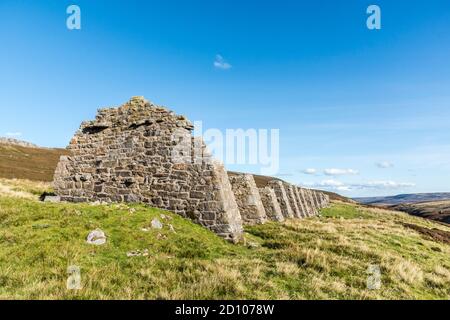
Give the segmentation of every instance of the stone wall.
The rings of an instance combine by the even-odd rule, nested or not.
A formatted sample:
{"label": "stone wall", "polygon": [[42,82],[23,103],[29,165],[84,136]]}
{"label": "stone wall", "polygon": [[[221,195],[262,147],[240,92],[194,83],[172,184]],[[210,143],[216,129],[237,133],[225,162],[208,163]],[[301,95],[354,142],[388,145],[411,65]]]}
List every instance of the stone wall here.
{"label": "stone wall", "polygon": [[240,212],[243,223],[249,225],[261,224],[267,221],[266,212],[262,202],[261,197],[255,182],[253,176],[249,174],[243,174],[241,175],[231,175],[229,178],[236,201]]}
{"label": "stone wall", "polygon": [[54,179],[55,192],[60,196],[62,201],[81,202],[140,202],[155,207],[169,210],[191,219],[230,241],[237,242],[242,238],[243,232],[242,224],[260,224],[270,220],[279,222],[287,219],[307,217],[318,214],[319,209],[329,205],[329,197],[322,193],[298,187],[280,180],[269,181],[266,186],[257,188],[253,175],[243,174],[229,176],[222,164],[212,159],[201,138],[192,138],[193,126],[187,119],[159,106],[153,104],[140,97],[135,97],[118,108],[99,109],[95,120],[82,123],[69,145],[70,156],[62,156],[55,172]]}

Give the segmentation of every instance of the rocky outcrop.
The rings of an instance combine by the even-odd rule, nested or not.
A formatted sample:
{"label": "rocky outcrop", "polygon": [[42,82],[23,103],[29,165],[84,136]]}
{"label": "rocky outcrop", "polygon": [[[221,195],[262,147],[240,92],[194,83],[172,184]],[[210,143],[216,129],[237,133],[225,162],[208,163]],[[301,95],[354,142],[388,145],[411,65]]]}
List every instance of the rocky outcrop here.
{"label": "rocky outcrop", "polygon": [[8,145],[12,146],[16,146],[30,148],[42,148],[34,144],[24,141],[12,138],[10,138],[0,137],[0,144]]}

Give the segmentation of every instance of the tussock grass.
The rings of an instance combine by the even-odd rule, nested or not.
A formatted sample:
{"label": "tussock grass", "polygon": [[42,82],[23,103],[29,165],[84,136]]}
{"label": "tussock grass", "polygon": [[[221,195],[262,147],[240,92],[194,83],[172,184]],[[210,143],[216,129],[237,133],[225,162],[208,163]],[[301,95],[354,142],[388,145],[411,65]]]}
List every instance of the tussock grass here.
{"label": "tussock grass", "polygon": [[49,192],[52,190],[52,186],[50,182],[39,182],[23,179],[6,179],[0,178],[0,195],[6,196],[5,195],[13,197],[18,197],[32,199],[37,199],[41,194],[45,192]]}
{"label": "tussock grass", "polygon": [[[9,194],[0,195],[0,299],[327,299],[450,299],[450,245],[424,238],[414,230],[404,227],[403,222],[450,231],[448,227],[405,214],[335,202],[331,208],[324,209],[320,217],[254,226],[246,229],[246,243],[235,245],[226,242],[207,230],[175,214],[139,205],[106,205],[41,203],[31,198],[14,197]],[[82,289],[69,291],[66,286],[68,266],[80,266]],[[368,268],[371,264],[379,266],[381,273],[381,286],[379,290],[367,289]],[[107,236],[107,244],[100,246],[89,245],[85,241],[87,234],[97,228],[103,229]],[[16,191],[32,194],[33,190],[43,190],[41,186],[31,187],[26,183],[15,181]],[[163,229],[141,230],[157,217],[163,224]],[[128,257],[127,252],[146,249],[149,255]],[[175,233],[169,229],[169,224],[173,225]]]}

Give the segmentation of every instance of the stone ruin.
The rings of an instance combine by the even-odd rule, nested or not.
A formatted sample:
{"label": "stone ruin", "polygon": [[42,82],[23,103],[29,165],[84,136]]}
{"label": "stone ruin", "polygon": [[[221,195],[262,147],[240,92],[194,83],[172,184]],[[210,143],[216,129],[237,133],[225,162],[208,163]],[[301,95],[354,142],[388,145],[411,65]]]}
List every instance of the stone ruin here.
{"label": "stone ruin", "polygon": [[212,159],[201,138],[192,138],[193,125],[186,118],[149,102],[142,97],[133,97],[130,101],[117,108],[99,109],[95,120],[83,122],[68,146],[70,156],[62,156],[55,171],[54,180],[55,191],[63,201],[76,202],[137,202],[168,210],[190,219],[232,242],[239,242],[242,238],[244,225],[262,224],[268,221],[282,221],[289,218],[302,218],[318,214],[321,208],[328,206],[330,198],[324,193],[298,187],[279,180],[270,181],[266,186],[258,188],[252,175],[244,174],[228,175],[222,164]]}

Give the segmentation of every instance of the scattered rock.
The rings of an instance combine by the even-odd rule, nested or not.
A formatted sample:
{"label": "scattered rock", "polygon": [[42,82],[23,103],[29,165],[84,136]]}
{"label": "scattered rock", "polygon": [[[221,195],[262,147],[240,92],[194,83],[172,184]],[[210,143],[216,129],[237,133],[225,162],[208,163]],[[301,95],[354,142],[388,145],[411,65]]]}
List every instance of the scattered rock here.
{"label": "scattered rock", "polygon": [[61,200],[59,196],[47,196],[44,198],[44,202],[53,203],[59,203]]}
{"label": "scattered rock", "polygon": [[163,234],[159,233],[158,232],[157,239],[159,240],[163,240],[167,239],[167,236]]}
{"label": "scattered rock", "polygon": [[120,210],[129,210],[129,207],[126,205],[122,203],[121,203],[114,205],[114,208]]}
{"label": "scattered rock", "polygon": [[100,229],[96,229],[96,230],[90,232],[87,238],[86,242],[90,244],[98,245],[102,245],[106,243],[106,236],[104,232]]}
{"label": "scattered rock", "polygon": [[170,220],[174,219],[170,216],[163,214],[159,215],[161,216],[161,219],[166,220]]}
{"label": "scattered rock", "polygon": [[151,223],[152,228],[157,229],[161,229],[163,228],[163,224],[157,219],[156,218],[152,220]]}
{"label": "scattered rock", "polygon": [[130,208],[129,211],[132,215],[133,214],[136,212],[136,209],[134,208]]}
{"label": "scattered rock", "polygon": [[143,227],[145,228],[141,228],[141,231],[146,232],[150,231],[148,230],[150,229]]}
{"label": "scattered rock", "polygon": [[126,253],[127,257],[144,256],[148,256],[149,254],[148,249],[146,249],[142,250],[142,251],[138,249],[139,250],[136,250],[132,251]]}
{"label": "scattered rock", "polygon": [[174,228],[173,225],[169,224],[168,227],[169,225],[169,230],[173,232],[173,233],[177,233],[176,232]]}
{"label": "scattered rock", "polygon": [[247,241],[247,247],[251,249],[254,248],[258,248],[260,245],[258,243],[249,241],[248,243]]}

